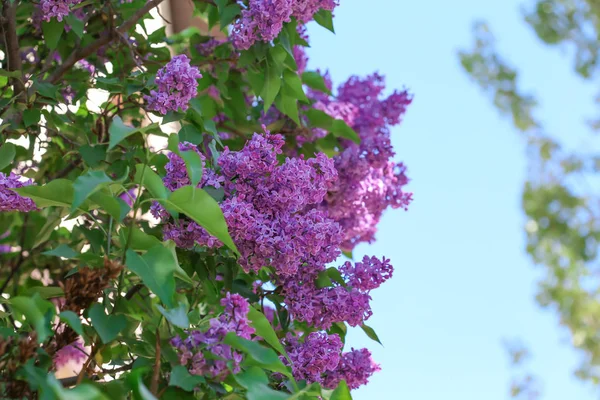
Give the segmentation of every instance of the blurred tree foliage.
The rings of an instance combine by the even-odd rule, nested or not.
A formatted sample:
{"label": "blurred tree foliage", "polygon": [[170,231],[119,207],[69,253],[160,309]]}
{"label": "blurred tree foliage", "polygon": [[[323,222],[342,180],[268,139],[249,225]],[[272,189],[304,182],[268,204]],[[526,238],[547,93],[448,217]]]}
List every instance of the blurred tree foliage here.
{"label": "blurred tree foliage", "polygon": [[[461,63],[472,79],[482,88],[502,114],[509,116],[526,141],[529,163],[528,174],[523,193],[523,208],[526,214],[527,250],[534,261],[545,269],[537,298],[540,304],[558,312],[561,323],[569,329],[573,345],[582,351],[583,361],[575,374],[583,379],[600,385],[600,274],[598,252],[600,238],[600,153],[591,148],[575,151],[566,148],[559,138],[548,133],[542,122],[536,116],[537,99],[520,88],[517,70],[498,54],[493,35],[485,23],[479,22],[474,27],[474,44],[471,50],[459,52]],[[600,0],[537,0],[532,4],[528,4],[524,12],[525,20],[544,44],[565,49],[573,56],[574,70],[583,79],[594,85],[599,83],[600,21]],[[599,121],[591,121],[589,131],[597,131],[600,127]]]}

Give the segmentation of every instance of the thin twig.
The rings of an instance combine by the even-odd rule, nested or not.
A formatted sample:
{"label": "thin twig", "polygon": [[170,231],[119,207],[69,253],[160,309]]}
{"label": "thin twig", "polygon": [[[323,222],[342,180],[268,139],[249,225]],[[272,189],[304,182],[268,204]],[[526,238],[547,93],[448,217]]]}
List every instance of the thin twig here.
{"label": "thin twig", "polygon": [[154,369],[151,384],[150,390],[153,394],[157,395],[158,389],[158,383],[160,375],[161,353],[160,338],[159,330],[157,327],[156,332],[156,337],[155,352],[156,350]]}
{"label": "thin twig", "polygon": [[[20,50],[17,32],[16,29],[16,12],[17,2],[12,2],[9,0],[2,0],[4,22],[2,27],[4,35],[5,47],[8,59],[8,71],[22,71],[22,66],[19,52]],[[26,90],[21,78],[12,78],[15,97]]]}

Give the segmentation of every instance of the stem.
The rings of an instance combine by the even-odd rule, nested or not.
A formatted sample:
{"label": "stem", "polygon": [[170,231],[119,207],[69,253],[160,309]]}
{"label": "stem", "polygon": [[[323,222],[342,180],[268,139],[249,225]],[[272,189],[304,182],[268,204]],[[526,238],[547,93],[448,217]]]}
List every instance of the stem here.
{"label": "stem", "polygon": [[[22,71],[22,66],[19,51],[20,50],[18,38],[16,30],[16,13],[17,1],[4,0],[2,1],[3,11],[3,21],[2,28],[4,36],[5,47],[8,59],[8,71]],[[25,87],[20,78],[12,78],[14,94],[16,96],[25,91]]]}

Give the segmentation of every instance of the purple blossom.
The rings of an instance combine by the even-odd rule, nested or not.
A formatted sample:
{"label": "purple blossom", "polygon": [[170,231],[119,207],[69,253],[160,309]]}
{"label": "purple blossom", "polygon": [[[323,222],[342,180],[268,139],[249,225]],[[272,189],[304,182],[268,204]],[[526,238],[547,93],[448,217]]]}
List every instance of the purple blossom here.
{"label": "purple blossom", "polygon": [[126,191],[119,195],[119,198],[125,202],[131,209],[136,198],[135,194],[137,190],[137,186],[135,186],[133,187],[127,191]]}
{"label": "purple blossom", "polygon": [[323,332],[311,332],[302,343],[295,337],[290,334],[286,337],[287,347],[287,352],[291,361],[294,378],[298,380],[306,380],[309,384],[315,382],[321,382],[323,373],[334,371],[340,360],[340,354],[343,346],[338,334],[328,335]]}
{"label": "purple blossom", "polygon": [[199,54],[205,57],[208,57],[213,55],[215,49],[222,44],[226,42],[225,41],[220,39],[211,38],[205,42],[197,44],[195,47]]}
{"label": "purple blossom", "polygon": [[80,337],[75,342],[62,348],[55,353],[53,360],[54,369],[58,369],[72,361],[78,364],[83,363],[87,359],[87,355],[83,352],[84,344]]}
{"label": "purple blossom", "polygon": [[356,262],[354,265],[350,262],[346,262],[340,269],[340,270],[348,284],[352,287],[365,292],[378,288],[381,284],[392,277],[393,271],[393,267],[389,262],[391,261],[385,257],[380,260],[375,257],[364,256],[362,262]]}
{"label": "purple blossom", "polygon": [[323,386],[329,389],[336,389],[341,380],[345,380],[349,388],[352,390],[368,383],[368,379],[376,372],[381,370],[380,366],[375,363],[371,358],[371,354],[366,348],[358,350],[352,349],[352,351],[343,353],[340,361],[335,371],[327,372],[322,382]]}
{"label": "purple blossom", "polygon": [[292,5],[295,0],[250,0],[248,9],[242,11],[241,18],[234,23],[232,33],[232,41],[235,48],[239,50],[247,50],[257,41],[268,42],[276,38],[283,26],[284,21],[289,23],[292,12]]}
{"label": "purple blossom", "polygon": [[306,23],[313,19],[315,13],[322,9],[329,11],[333,11],[335,7],[339,5],[339,1],[335,0],[293,0],[292,4],[292,8],[293,12],[292,15],[302,22]]}
{"label": "purple blossom", "polygon": [[[188,367],[190,373],[194,375],[208,376],[222,381],[229,373],[228,361],[232,361],[233,373],[238,373],[240,369],[240,364],[243,358],[241,353],[235,351],[229,346],[222,343],[227,333],[233,332],[238,336],[249,340],[255,329],[249,326],[247,315],[250,305],[241,295],[227,293],[226,297],[221,300],[221,305],[226,309],[219,317],[211,319],[209,329],[205,332],[197,330],[189,332],[186,340],[177,335],[171,340],[171,344],[175,347],[178,354],[180,364]],[[213,353],[210,357],[205,356],[205,352]]]}
{"label": "purple blossom", "polygon": [[34,184],[31,180],[22,181],[19,176],[12,173],[6,175],[0,172],[0,212],[7,211],[16,211],[27,212],[37,210],[35,203],[31,199],[22,197],[12,190],[13,189]]}
{"label": "purple blossom", "polygon": [[79,60],[76,64],[76,66],[88,72],[89,72],[90,75],[93,76],[95,72],[95,66],[89,62],[85,60]]}
{"label": "purple blossom", "polygon": [[145,96],[149,110],[157,111],[164,115],[169,111],[187,110],[189,101],[197,95],[198,79],[202,77],[197,67],[191,66],[189,58],[185,55],[179,55],[174,57],[167,65],[159,70],[155,80],[158,90],[152,90],[149,96]]}
{"label": "purple blossom", "polygon": [[68,104],[72,104],[75,98],[76,93],[70,85],[63,86],[61,90],[61,94],[65,103]]}
{"label": "purple blossom", "polygon": [[53,18],[56,17],[58,21],[62,21],[64,17],[68,15],[72,6],[80,3],[83,0],[40,0],[39,6],[38,6],[41,11],[41,15],[42,19],[48,22]]}

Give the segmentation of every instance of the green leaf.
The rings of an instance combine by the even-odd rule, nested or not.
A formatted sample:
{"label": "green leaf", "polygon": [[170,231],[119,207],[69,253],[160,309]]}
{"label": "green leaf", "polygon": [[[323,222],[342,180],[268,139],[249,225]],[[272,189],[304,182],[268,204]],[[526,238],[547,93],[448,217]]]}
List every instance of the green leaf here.
{"label": "green leaf", "polygon": [[75,211],[88,197],[98,190],[113,182],[106,174],[104,171],[96,170],[88,170],[86,173],[81,175],[74,181],[73,186],[74,192],[73,201],[71,205],[71,211]]}
{"label": "green leaf", "polygon": [[59,317],[61,321],[65,323],[73,329],[78,335],[83,336],[83,327],[80,319],[78,315],[71,311],[67,310],[60,313]]}
{"label": "green leaf", "polygon": [[303,83],[313,89],[318,90],[322,92],[330,94],[330,90],[328,88],[322,75],[317,72],[313,71],[307,71],[302,74],[302,79]]}
{"label": "green leaf", "polygon": [[84,21],[78,18],[73,14],[69,14],[65,17],[66,23],[70,26],[72,30],[79,38],[83,38],[84,25]]}
{"label": "green leaf", "polygon": [[358,144],[360,143],[360,138],[358,134],[349,126],[344,121],[339,119],[335,119],[332,124],[331,131],[334,135],[339,137],[343,137],[352,141]]}
{"label": "green leaf", "polygon": [[152,197],[158,200],[165,199],[168,197],[168,191],[164,185],[161,178],[148,166],[143,164],[136,164],[136,172],[134,181],[139,184],[145,187],[150,193]]}
{"label": "green leaf", "polygon": [[[145,251],[151,248],[162,244],[160,240],[154,236],[149,235],[144,232],[140,229],[133,225],[131,233],[131,237],[129,245],[130,248],[137,251]],[[129,235],[129,228],[123,228],[123,247],[125,244]]]}
{"label": "green leaf", "polygon": [[27,109],[23,111],[23,121],[26,127],[33,126],[31,125],[36,125],[39,123],[41,115],[41,111],[38,109]]}
{"label": "green leaf", "polygon": [[284,83],[284,87],[288,89],[288,93],[293,96],[297,99],[308,103],[308,99],[305,94],[302,85],[302,81],[297,73],[286,69],[283,74]]}
{"label": "green leaf", "polygon": [[190,124],[185,124],[187,125],[183,125],[178,134],[180,139],[184,142],[188,142],[197,145],[203,142],[203,135],[201,131],[195,126]]}
{"label": "green leaf", "polygon": [[378,343],[382,345],[382,344],[376,333],[374,329],[369,326],[365,324],[362,324],[361,327],[362,330],[366,333],[369,338]]}
{"label": "green leaf", "polygon": [[206,191],[190,186],[185,186],[172,193],[167,200],[159,200],[164,204],[179,212],[184,214],[206,229],[208,233],[214,236],[220,240],[237,254],[239,253],[229,234],[223,213],[219,205]]}
{"label": "green leaf", "polygon": [[36,203],[37,207],[42,208],[53,206],[67,207],[71,206],[72,200],[74,195],[73,182],[65,179],[58,179],[50,182],[43,186],[38,186],[34,185],[26,186],[13,190],[23,196],[31,199]]}
{"label": "green leaf", "polygon": [[139,129],[125,125],[122,120],[119,116],[115,116],[109,128],[109,133],[110,137],[108,149],[109,151],[117,145],[123,140],[129,136],[139,131]]}
{"label": "green leaf", "polygon": [[333,286],[333,283],[326,270],[322,270],[318,275],[316,279],[315,284],[317,288],[322,288],[329,287]]}
{"label": "green leaf", "polygon": [[89,310],[88,314],[92,322],[92,325],[100,337],[103,343],[106,344],[112,342],[127,325],[127,321],[124,315],[106,315],[103,306],[96,302]]}
{"label": "green leaf", "polygon": [[265,79],[264,84],[261,91],[260,96],[263,100],[264,104],[264,110],[265,112],[270,108],[279,92],[281,85],[280,69],[276,68],[271,64],[267,62],[265,70]]}
{"label": "green leaf", "polygon": [[168,146],[169,150],[180,156],[185,162],[189,178],[192,186],[195,187],[198,185],[202,178],[203,170],[203,165],[202,160],[200,156],[197,152],[193,150],[187,151],[179,151],[179,139],[177,135],[170,135],[169,137]]}
{"label": "green leaf", "polygon": [[47,374],[47,385],[44,385],[41,391],[42,392],[40,397],[42,400],[50,398],[46,394],[50,395],[50,390],[55,397],[51,397],[60,400],[109,400],[99,389],[89,384],[80,384],[71,389],[64,389],[62,386],[53,374]]}
{"label": "green leaf", "polygon": [[30,297],[21,296],[15,297],[10,300],[13,309],[21,313],[26,319],[29,324],[36,330],[37,334],[38,343],[44,342],[52,333],[50,322],[54,313],[55,308],[53,304],[40,298],[39,294],[35,294]]}
{"label": "green leaf", "polygon": [[253,362],[255,364],[259,366],[275,372],[279,372],[288,377],[291,378],[291,374],[288,368],[284,365],[273,349],[267,348],[256,342],[239,337],[233,332],[229,332],[225,338],[224,343],[230,345],[231,347],[246,353]]}
{"label": "green leaf", "polygon": [[283,113],[292,119],[296,124],[300,125],[298,106],[297,101],[295,96],[291,96],[288,94],[289,90],[285,88],[283,88],[280,93],[275,102],[278,109]]}
{"label": "green leaf", "polygon": [[169,111],[162,119],[162,124],[179,121],[185,117],[184,113],[175,112],[173,111]]}
{"label": "green leaf", "polygon": [[345,380],[341,380],[338,386],[333,392],[329,400],[352,400],[352,397],[349,389],[347,385]]}
{"label": "green leaf", "polygon": [[40,298],[45,299],[60,297],[64,296],[64,292],[63,289],[57,286],[35,286],[27,289],[25,292],[29,297],[36,294],[40,296]]}
{"label": "green leaf", "polygon": [[251,367],[246,370],[238,374],[234,375],[234,377],[241,386],[247,389],[246,397],[245,398],[249,400],[271,400],[286,399],[289,397],[286,393],[279,391],[275,391],[268,386],[269,379],[263,370],[257,367]]}
{"label": "green leaf", "polygon": [[4,143],[0,148],[0,170],[2,170],[8,166],[12,164],[13,161],[16,154],[16,149],[14,144],[10,143]]}
{"label": "green leaf", "polygon": [[271,324],[263,313],[259,311],[252,307],[251,306],[248,313],[248,317],[251,321],[250,325],[255,329],[257,335],[261,337],[270,345],[281,354],[287,358],[287,354],[275,332]]}
{"label": "green leaf", "polygon": [[200,384],[205,382],[204,377],[190,374],[187,368],[181,365],[177,365],[172,369],[169,381],[169,386],[175,386],[180,388],[186,391],[191,391]]}
{"label": "green leaf", "polygon": [[80,254],[70,248],[68,245],[64,244],[60,244],[59,246],[51,250],[41,253],[44,255],[60,257],[68,259],[78,258],[76,257]]}
{"label": "green leaf", "polygon": [[146,254],[142,257],[129,248],[126,254],[126,264],[129,269],[139,276],[147,287],[158,296],[161,301],[169,308],[174,308],[173,300],[175,292],[175,286],[174,273],[177,265],[177,261],[172,252],[161,244],[148,250]]}
{"label": "green leaf", "polygon": [[183,329],[187,329],[190,324],[187,314],[187,310],[188,308],[186,304],[180,303],[177,307],[172,309],[168,309],[168,310],[157,304],[156,307],[167,320],[172,324]]}
{"label": "green leaf", "polygon": [[59,226],[62,221],[62,218],[67,214],[66,210],[58,210],[61,212],[55,212],[50,215],[47,219],[45,223],[42,227],[38,232],[35,239],[32,249],[36,248],[47,240],[51,235],[55,228]]}
{"label": "green leaf", "polygon": [[[110,215],[117,221],[121,221],[130,209],[127,204],[123,202],[124,206],[107,190],[100,190],[90,196],[91,201],[99,206]],[[126,208],[125,213],[123,209],[123,208]]]}
{"label": "green leaf", "polygon": [[360,143],[360,139],[357,133],[342,120],[336,119],[321,110],[311,109],[306,112],[306,114],[312,126],[314,126],[326,129],[334,134],[334,136],[348,138],[356,143]]}
{"label": "green leaf", "polygon": [[324,9],[321,9],[313,16],[314,20],[320,25],[324,27],[334,33],[335,33],[333,25],[333,21],[332,12]]}
{"label": "green leaf", "polygon": [[241,10],[240,6],[233,4],[231,4],[219,10],[220,14],[219,19],[221,29],[222,29],[233,21],[236,16],[240,14]]}
{"label": "green leaf", "polygon": [[57,46],[64,29],[65,21],[60,22],[53,18],[50,22],[42,22],[42,29],[44,36],[45,42],[47,46],[50,50],[54,50]]}
{"label": "green leaf", "polygon": [[90,167],[95,168],[99,166],[101,162],[105,160],[106,156],[106,146],[100,145],[92,146],[87,144],[80,147],[79,151],[85,163]]}

